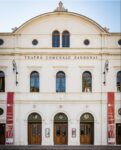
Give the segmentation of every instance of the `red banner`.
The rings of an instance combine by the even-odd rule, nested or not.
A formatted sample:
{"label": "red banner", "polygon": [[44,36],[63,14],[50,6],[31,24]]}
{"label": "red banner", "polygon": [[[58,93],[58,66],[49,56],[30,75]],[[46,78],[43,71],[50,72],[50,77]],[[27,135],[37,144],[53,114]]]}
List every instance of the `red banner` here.
{"label": "red banner", "polygon": [[114,103],[114,92],[108,92],[108,144],[115,144],[115,123],[114,118],[115,120],[114,114],[115,116],[114,110],[114,106],[115,108]]}
{"label": "red banner", "polygon": [[6,116],[7,114],[6,127],[6,144],[13,144],[13,108],[14,100],[13,102],[14,94],[13,92],[8,92],[7,95],[7,112]]}

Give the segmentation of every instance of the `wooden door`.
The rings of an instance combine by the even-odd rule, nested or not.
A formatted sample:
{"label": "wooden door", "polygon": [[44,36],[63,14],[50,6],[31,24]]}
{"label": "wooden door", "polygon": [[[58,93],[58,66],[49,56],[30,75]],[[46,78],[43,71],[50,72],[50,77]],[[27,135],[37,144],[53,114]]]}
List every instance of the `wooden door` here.
{"label": "wooden door", "polygon": [[116,125],[116,144],[121,144],[121,123],[117,124]]}
{"label": "wooden door", "polygon": [[64,124],[58,123],[60,124],[55,124],[54,127],[54,144],[62,145],[66,145],[68,142],[68,124]]}
{"label": "wooden door", "polygon": [[81,123],[80,126],[80,144],[93,144],[93,124],[91,123]]}
{"label": "wooden door", "polygon": [[4,146],[5,142],[5,124],[0,124],[0,144],[3,144]]}
{"label": "wooden door", "polygon": [[41,139],[42,135],[41,128],[41,123],[29,123],[28,126],[28,144],[41,144]]}

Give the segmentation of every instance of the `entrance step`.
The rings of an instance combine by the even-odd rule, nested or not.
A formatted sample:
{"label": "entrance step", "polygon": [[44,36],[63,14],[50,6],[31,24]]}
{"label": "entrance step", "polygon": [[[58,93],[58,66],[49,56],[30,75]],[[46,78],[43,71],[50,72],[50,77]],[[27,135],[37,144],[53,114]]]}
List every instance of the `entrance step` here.
{"label": "entrance step", "polygon": [[121,150],[121,146],[94,146],[90,145],[80,146],[61,146],[63,145],[59,146],[42,146],[38,145],[34,146],[35,145],[27,146],[8,146],[8,145],[6,146],[0,145],[0,150]]}

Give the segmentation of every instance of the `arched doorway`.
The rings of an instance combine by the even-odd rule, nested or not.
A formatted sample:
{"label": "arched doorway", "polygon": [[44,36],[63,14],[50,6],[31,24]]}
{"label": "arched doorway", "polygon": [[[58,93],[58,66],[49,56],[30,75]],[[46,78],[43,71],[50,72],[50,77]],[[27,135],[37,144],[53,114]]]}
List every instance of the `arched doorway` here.
{"label": "arched doorway", "polygon": [[94,144],[94,117],[89,113],[84,113],[80,118],[80,144]]}
{"label": "arched doorway", "polygon": [[1,123],[0,124],[0,145],[4,145],[5,143],[5,124]]}
{"label": "arched doorway", "polygon": [[57,145],[67,145],[68,143],[68,120],[67,116],[63,113],[59,113],[55,115],[54,120],[54,144]]}
{"label": "arched doorway", "polygon": [[42,138],[42,120],[40,115],[34,112],[35,113],[30,114],[28,118],[28,144],[41,144]]}
{"label": "arched doorway", "polygon": [[117,123],[116,126],[116,144],[120,144],[121,146],[121,123]]}

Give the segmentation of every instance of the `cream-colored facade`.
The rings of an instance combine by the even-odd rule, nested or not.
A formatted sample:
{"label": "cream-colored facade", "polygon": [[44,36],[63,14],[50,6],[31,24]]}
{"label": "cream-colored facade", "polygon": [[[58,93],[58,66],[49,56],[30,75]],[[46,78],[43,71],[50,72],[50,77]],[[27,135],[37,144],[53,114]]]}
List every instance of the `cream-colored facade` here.
{"label": "cream-colored facade", "polygon": [[[107,145],[107,92],[115,92],[115,132],[116,130],[116,124],[121,122],[121,117],[118,113],[118,111],[121,107],[121,93],[117,91],[116,79],[118,71],[121,71],[121,46],[118,42],[121,38],[121,33],[111,33],[109,32],[94,21],[86,17],[79,14],[67,11],[62,7],[58,7],[56,11],[43,14],[29,20],[11,33],[0,33],[0,38],[5,42],[0,45],[0,71],[5,72],[5,92],[0,92],[0,107],[5,111],[0,117],[0,123],[6,123],[7,92],[14,92],[14,145],[28,145],[28,118],[30,114],[34,112],[39,114],[42,119],[42,136],[41,145],[54,145],[54,116],[60,112],[65,114],[68,119],[68,138],[67,145],[80,145],[80,117],[85,113],[90,113],[94,118],[94,128],[93,137],[94,139],[92,144],[97,145]],[[92,92],[82,92],[82,75],[86,70],[92,73]],[[66,92],[56,92],[56,75],[58,71],[63,71],[66,76]],[[37,71],[40,77],[39,84],[39,92],[30,92],[30,75],[32,71]],[[70,47],[62,48],[62,32],[66,30],[70,33]],[[52,33],[56,30],[60,32],[60,47],[52,47]],[[17,79],[18,83],[16,86],[16,75],[14,70],[13,72],[13,59],[16,63],[17,67]],[[108,59],[108,71],[104,74],[105,63]],[[46,137],[46,129],[50,129],[50,136]],[[39,40],[37,45],[32,44],[33,39]],[[89,45],[84,44],[85,38],[90,41]],[[72,129],[76,130],[76,135],[72,137]]]}

